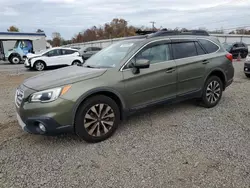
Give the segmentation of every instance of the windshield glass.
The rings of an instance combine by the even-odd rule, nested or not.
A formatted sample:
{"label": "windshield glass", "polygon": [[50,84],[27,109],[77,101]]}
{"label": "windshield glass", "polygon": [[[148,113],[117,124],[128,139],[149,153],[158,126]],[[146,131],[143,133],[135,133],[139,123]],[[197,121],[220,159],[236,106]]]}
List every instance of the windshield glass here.
{"label": "windshield glass", "polygon": [[18,48],[19,42],[21,41],[17,40],[19,41],[16,41],[14,48]]}
{"label": "windshield glass", "polygon": [[90,67],[103,68],[110,68],[115,67],[120,65],[120,63],[127,54],[135,45],[138,41],[130,40],[128,41],[123,41],[115,43],[104,49],[100,51],[94,55],[89,59],[85,62],[84,66]]}

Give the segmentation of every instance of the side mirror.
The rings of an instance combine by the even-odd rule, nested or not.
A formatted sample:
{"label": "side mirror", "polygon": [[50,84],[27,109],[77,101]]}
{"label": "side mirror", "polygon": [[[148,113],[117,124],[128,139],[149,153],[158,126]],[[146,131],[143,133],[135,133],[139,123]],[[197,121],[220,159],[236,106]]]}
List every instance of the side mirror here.
{"label": "side mirror", "polygon": [[86,53],[88,51],[85,50],[82,52]]}
{"label": "side mirror", "polygon": [[135,74],[136,74],[140,73],[140,69],[142,69],[149,68],[150,66],[150,61],[147,59],[139,59],[131,65],[133,66],[132,72]]}

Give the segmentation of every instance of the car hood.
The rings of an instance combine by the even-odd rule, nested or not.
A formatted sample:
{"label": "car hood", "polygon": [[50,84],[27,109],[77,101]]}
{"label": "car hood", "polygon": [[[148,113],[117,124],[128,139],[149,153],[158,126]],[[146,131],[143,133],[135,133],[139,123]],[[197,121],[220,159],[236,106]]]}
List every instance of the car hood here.
{"label": "car hood", "polygon": [[77,65],[73,66],[62,68],[44,73],[30,78],[25,80],[23,83],[25,86],[34,90],[39,91],[56,87],[69,84],[93,78],[98,77],[105,73],[107,69],[88,68],[84,67],[76,66]]}
{"label": "car hood", "polygon": [[43,54],[38,54],[28,53],[26,56],[29,58],[38,57],[42,55]]}

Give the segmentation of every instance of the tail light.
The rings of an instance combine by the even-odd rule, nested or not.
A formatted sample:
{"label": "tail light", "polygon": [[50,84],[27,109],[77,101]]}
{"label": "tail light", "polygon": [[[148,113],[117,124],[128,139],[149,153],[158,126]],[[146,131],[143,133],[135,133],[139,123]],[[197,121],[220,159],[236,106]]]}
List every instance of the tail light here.
{"label": "tail light", "polygon": [[233,61],[233,57],[231,53],[227,53],[229,54],[226,54],[226,58],[232,62]]}

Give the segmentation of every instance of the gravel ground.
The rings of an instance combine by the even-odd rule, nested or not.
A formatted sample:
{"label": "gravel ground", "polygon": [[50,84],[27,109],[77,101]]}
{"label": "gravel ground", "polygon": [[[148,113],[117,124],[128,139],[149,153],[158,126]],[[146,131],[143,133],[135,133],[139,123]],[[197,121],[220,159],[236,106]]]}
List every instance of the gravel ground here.
{"label": "gravel ground", "polygon": [[195,105],[191,102],[186,102],[169,106],[161,106],[133,116],[121,125],[114,136],[104,142],[96,144],[87,144],[74,135],[63,135],[56,137],[47,137],[28,134],[22,131],[16,121],[13,100],[15,87],[26,78],[38,73],[25,71],[22,65],[0,65],[0,83],[1,87],[0,96],[0,187],[6,188],[39,187],[51,188],[68,187],[92,187],[96,188],[117,187],[137,188],[142,187],[171,187],[186,188],[222,187],[249,188],[250,182],[250,113],[249,106],[250,80],[246,79],[243,72],[243,62],[234,62],[235,70],[235,81],[223,94],[222,100],[218,106],[212,109],[206,109]]}

